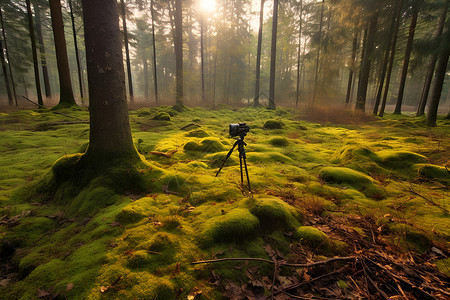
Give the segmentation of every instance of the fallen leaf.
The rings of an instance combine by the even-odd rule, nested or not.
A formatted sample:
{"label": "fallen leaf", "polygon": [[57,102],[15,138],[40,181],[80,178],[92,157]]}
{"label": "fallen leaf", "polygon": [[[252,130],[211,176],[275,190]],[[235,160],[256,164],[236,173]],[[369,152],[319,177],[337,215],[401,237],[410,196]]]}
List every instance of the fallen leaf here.
{"label": "fallen leaf", "polygon": [[109,288],[109,286],[101,286],[100,289],[101,293],[102,293],[106,292]]}
{"label": "fallen leaf", "polygon": [[46,291],[38,289],[37,292],[38,292],[37,297],[40,298],[44,298],[50,296],[50,293]]}
{"label": "fallen leaf", "polygon": [[196,296],[202,293],[202,290],[200,290],[196,287],[194,287],[191,291],[187,297],[188,300],[191,300],[195,299]]}
{"label": "fallen leaf", "polygon": [[7,278],[9,279],[4,279],[0,280],[0,286],[5,287],[10,283],[11,279]]}
{"label": "fallen leaf", "polygon": [[69,291],[73,289],[74,285],[73,283],[69,283],[68,285],[67,283],[66,290],[67,291]]}

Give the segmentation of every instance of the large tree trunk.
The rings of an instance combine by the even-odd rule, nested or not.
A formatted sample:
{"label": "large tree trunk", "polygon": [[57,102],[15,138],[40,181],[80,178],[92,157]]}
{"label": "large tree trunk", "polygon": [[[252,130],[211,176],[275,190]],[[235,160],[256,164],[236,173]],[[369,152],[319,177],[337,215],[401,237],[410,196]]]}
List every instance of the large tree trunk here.
{"label": "large tree trunk", "polygon": [[119,27],[119,12],[116,0],[83,0],[83,12],[87,66],[89,88],[90,132],[90,141],[86,156],[96,159],[129,158],[139,159],[139,156],[133,144],[130,127],[127,107],[122,48],[122,37]]}
{"label": "large tree trunk", "polygon": [[386,77],[386,84],[380,109],[379,113],[379,117],[383,117],[387,100],[389,89],[391,75],[394,62],[398,32],[401,16],[402,6],[403,0],[401,0],[398,4],[396,15],[396,20],[394,25],[392,38],[391,45],[390,56]]}
{"label": "large tree trunk", "polygon": [[151,20],[152,32],[152,37],[153,57],[153,63],[154,83],[154,88],[155,100],[157,106],[159,104],[158,97],[158,91],[157,72],[157,68],[156,49],[155,30],[154,21],[155,16],[154,9],[154,5],[153,0],[151,0],[151,14],[152,22]]}
{"label": "large tree trunk", "polygon": [[4,53],[3,42],[1,38],[0,39],[0,58],[2,66],[2,70],[4,75],[5,84],[7,91],[9,105],[13,105],[13,99],[11,89],[9,82],[6,64]]}
{"label": "large tree trunk", "polygon": [[175,5],[174,19],[175,25],[175,46],[176,68],[176,105],[183,106],[183,51],[182,28],[182,0],[176,0]]}
{"label": "large tree trunk", "polygon": [[375,42],[375,38],[377,31],[379,10],[377,9],[372,14],[369,21],[369,26],[367,35],[366,48],[362,57],[361,75],[359,81],[355,109],[365,111],[366,99],[370,73],[371,68],[372,56],[374,48]]}
{"label": "large tree trunk", "polygon": [[257,52],[256,71],[255,86],[254,103],[255,107],[259,105],[260,85],[260,80],[261,60],[262,38],[263,24],[264,10],[264,6],[265,0],[261,0],[260,12],[259,21],[258,42],[257,47]]}
{"label": "large tree trunk", "polygon": [[40,9],[38,4],[37,3],[34,7],[35,14],[36,32],[38,40],[41,62],[42,71],[44,84],[45,94],[47,98],[51,97],[51,92],[49,76],[47,64],[46,53],[45,48],[42,31],[41,18],[40,13]]}
{"label": "large tree trunk", "polygon": [[71,17],[72,29],[74,41],[74,45],[76,58],[77,66],[77,71],[79,84],[80,96],[80,97],[83,102],[84,97],[83,84],[83,78],[81,70],[81,66],[80,62],[78,46],[77,41],[77,34],[75,24],[75,20],[73,12],[72,1],[73,0],[69,0],[70,15]]}
{"label": "large tree trunk", "polygon": [[38,100],[38,104],[42,106],[43,106],[43,101],[40,83],[38,60],[36,48],[36,43],[34,31],[33,20],[31,8],[30,0],[26,0],[27,11],[28,23],[30,35],[31,44],[33,60],[34,71],[35,79],[36,92]]}
{"label": "large tree trunk", "polygon": [[436,122],[439,103],[446,73],[447,67],[448,62],[450,54],[450,21],[447,26],[447,31],[444,39],[442,42],[442,46],[443,48],[439,56],[435,73],[434,84],[431,93],[430,102],[428,107],[427,120],[427,125],[432,127],[436,126]]}
{"label": "large tree trunk", "polygon": [[66,43],[65,39],[64,30],[64,25],[62,15],[60,0],[50,0],[50,8],[55,46],[59,78],[60,88],[60,98],[59,105],[63,105],[68,106],[76,104],[74,99],[70,75],[70,71],[67,53]]}
{"label": "large tree trunk", "polygon": [[355,66],[355,61],[357,49],[358,41],[358,32],[356,28],[355,29],[354,36],[352,44],[352,56],[351,64],[349,72],[349,77],[347,86],[346,103],[347,104],[351,103],[350,102],[350,97],[351,95],[353,78]]}
{"label": "large tree trunk", "polygon": [[268,109],[276,109],[275,102],[275,89],[276,55],[277,34],[278,14],[278,0],[274,0],[273,7],[272,37],[271,42],[271,50],[270,71],[269,94],[269,102]]}
{"label": "large tree trunk", "polygon": [[131,66],[129,51],[129,47],[128,36],[126,18],[126,12],[124,0],[120,0],[121,4],[122,20],[123,27],[124,39],[126,58],[127,69],[128,79],[128,86],[129,88],[130,102],[134,101],[133,85],[132,81]]}
{"label": "large tree trunk", "polygon": [[313,99],[313,104],[317,99],[318,89],[319,73],[320,55],[322,40],[322,29],[323,25],[324,5],[324,1],[326,0],[322,0],[321,7],[320,20],[319,24],[318,41],[316,63],[314,76],[315,76],[314,84]]}
{"label": "large tree trunk", "polygon": [[148,74],[148,62],[147,57],[145,51],[145,49],[143,49],[143,64],[144,82],[144,96],[147,101],[149,98],[149,93]]}
{"label": "large tree trunk", "polygon": [[11,81],[13,93],[15,101],[15,105],[18,106],[17,96],[15,86],[15,82],[12,70],[10,57],[9,56],[9,51],[8,51],[6,35],[5,30],[3,19],[2,7],[0,5],[0,21],[2,30],[2,34],[4,42],[4,47],[6,54],[6,58],[8,62],[9,73]]}
{"label": "large tree trunk", "polygon": [[[420,100],[417,111],[416,116],[420,116],[424,115],[426,105],[431,85],[435,67],[437,59],[437,53],[434,53],[431,57],[426,76]],[[450,2],[450,0],[447,0],[445,4],[441,15],[440,16],[437,27],[435,35],[436,38],[439,38],[442,34]]]}
{"label": "large tree trunk", "polygon": [[394,112],[394,114],[401,114],[401,109],[406,81],[407,74],[409,63],[415,32],[419,12],[419,8],[416,4],[413,7],[413,14],[411,18],[411,23],[410,23],[408,39],[405,52],[399,88],[396,105]]}

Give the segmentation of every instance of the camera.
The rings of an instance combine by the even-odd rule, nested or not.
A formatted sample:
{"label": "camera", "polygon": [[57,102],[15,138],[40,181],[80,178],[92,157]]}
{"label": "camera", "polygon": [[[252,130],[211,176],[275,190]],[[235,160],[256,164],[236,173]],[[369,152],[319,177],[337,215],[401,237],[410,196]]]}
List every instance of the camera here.
{"label": "camera", "polygon": [[229,127],[229,133],[231,137],[235,137],[238,136],[242,137],[246,135],[249,132],[250,128],[246,123],[240,123],[236,124],[230,124]]}

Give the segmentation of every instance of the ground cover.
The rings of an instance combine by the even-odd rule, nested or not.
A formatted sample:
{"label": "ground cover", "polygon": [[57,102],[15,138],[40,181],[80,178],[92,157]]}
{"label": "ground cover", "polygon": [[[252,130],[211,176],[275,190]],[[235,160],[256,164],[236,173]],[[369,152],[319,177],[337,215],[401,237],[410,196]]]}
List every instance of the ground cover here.
{"label": "ground cover", "polygon": [[[54,110],[25,110],[0,114],[0,227],[1,247],[0,298],[11,299],[52,298],[85,299],[187,299],[253,298],[262,297],[287,299],[291,296],[341,298],[404,296],[414,298],[432,297],[443,299],[450,296],[448,289],[450,234],[449,218],[450,200],[449,189],[450,121],[440,120],[437,128],[426,128],[424,119],[407,116],[388,116],[383,120],[371,118],[349,122],[337,120],[314,122],[298,112],[285,109],[270,110],[254,108],[210,110],[202,108],[193,108],[180,112],[164,106],[130,111],[130,118],[135,146],[148,163],[118,170],[109,170],[93,183],[78,182],[84,186],[78,190],[62,181],[55,193],[42,190],[55,184],[55,178],[75,176],[63,172],[68,164],[86,149],[89,136],[88,112],[80,109]],[[217,178],[215,173],[235,140],[228,137],[228,123],[246,122],[251,128],[245,140],[252,192],[240,184],[239,159],[235,150]],[[192,261],[210,261],[192,266]]]}

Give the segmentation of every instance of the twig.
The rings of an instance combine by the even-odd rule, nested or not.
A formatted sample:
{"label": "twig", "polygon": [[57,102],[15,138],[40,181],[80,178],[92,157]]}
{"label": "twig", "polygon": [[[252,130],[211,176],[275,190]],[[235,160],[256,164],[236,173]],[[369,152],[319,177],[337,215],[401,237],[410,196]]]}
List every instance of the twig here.
{"label": "twig", "polygon": [[414,194],[422,198],[428,202],[436,206],[441,209],[445,214],[449,213],[449,211],[445,208],[441,206],[437,203],[430,199],[429,199],[417,192],[411,187],[409,187],[409,191]]}

